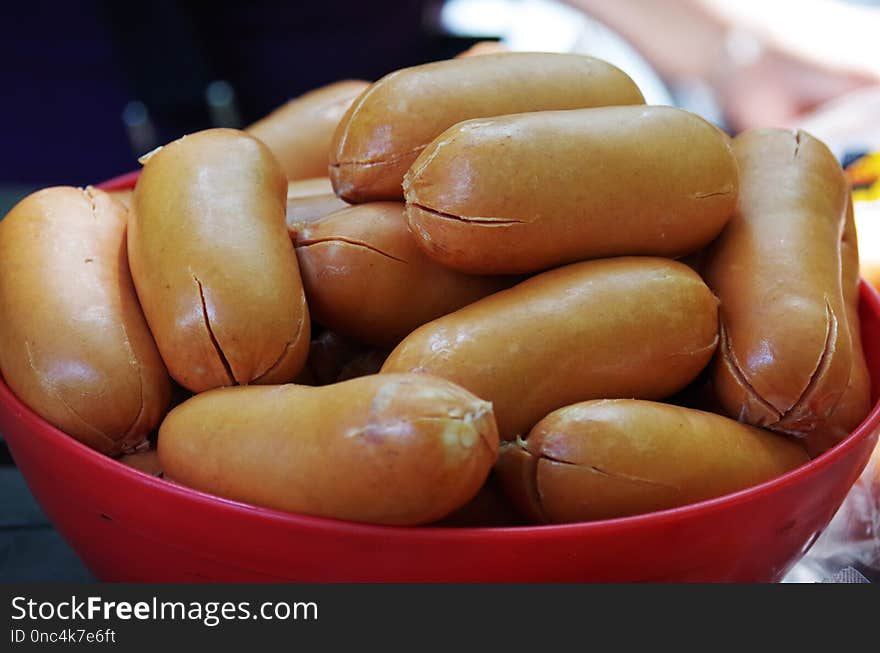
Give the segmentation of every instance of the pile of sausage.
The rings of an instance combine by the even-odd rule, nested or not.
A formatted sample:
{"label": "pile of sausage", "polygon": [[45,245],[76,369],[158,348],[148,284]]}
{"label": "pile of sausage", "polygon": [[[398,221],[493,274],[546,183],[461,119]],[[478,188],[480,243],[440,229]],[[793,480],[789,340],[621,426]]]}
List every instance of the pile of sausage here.
{"label": "pile of sausage", "polygon": [[808,134],[767,128],[731,138],[696,115],[672,107],[648,106],[628,75],[597,58],[563,54],[503,53],[438,62],[397,71],[375,82],[341,82],[300,97],[245,131],[213,129],[191,134],[148,154],[132,195],[66,187],[44,189],[22,200],[0,224],[0,369],[12,391],[47,421],[102,453],[134,460],[148,441],[167,480],[221,496],[292,512],[382,524],[569,522],[631,515],[677,506],[748,487],[801,465],[844,438],[869,411],[869,384],[858,324],[858,257],[849,192],[840,167],[826,146]]}

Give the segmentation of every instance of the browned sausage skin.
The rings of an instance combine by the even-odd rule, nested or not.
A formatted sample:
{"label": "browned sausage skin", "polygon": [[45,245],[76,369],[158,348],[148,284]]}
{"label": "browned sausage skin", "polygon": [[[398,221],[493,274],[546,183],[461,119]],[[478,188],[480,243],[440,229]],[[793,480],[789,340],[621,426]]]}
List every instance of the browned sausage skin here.
{"label": "browned sausage skin", "polygon": [[512,115],[461,122],[443,133],[422,152],[404,178],[409,226],[426,253],[444,265],[475,274],[532,272],[579,260],[624,255],[682,256],[705,246],[719,234],[736,206],[738,171],[728,140],[714,126],[690,112],[664,106],[626,106]]}
{"label": "browned sausage skin", "polygon": [[807,448],[811,455],[815,456],[825,451],[844,438],[864,420],[871,408],[870,394],[871,390],[871,381],[863,350],[858,309],[859,305],[859,287],[860,279],[859,250],[851,196],[848,200],[841,243],[843,293],[852,345],[853,357],[849,381],[846,389],[829,420],[826,426],[808,434],[806,438]]}
{"label": "browned sausage skin", "polygon": [[331,145],[330,176],[337,195],[350,202],[403,199],[401,184],[406,171],[425,147],[446,129],[463,120],[523,112],[644,103],[643,96],[635,84],[624,72],[601,60],[582,55],[550,53],[502,53],[441,61],[399,70],[380,79],[360,95],[340,122]]}
{"label": "browned sausage skin", "polygon": [[449,269],[430,259],[416,244],[406,226],[403,203],[377,202],[354,206],[301,225],[293,237],[309,306],[315,320],[337,332],[376,347],[392,348],[417,327],[513,284],[510,278],[475,276]]}
{"label": "browned sausage skin", "polygon": [[154,449],[149,449],[144,451],[138,451],[119,457],[119,462],[127,466],[152,476],[161,477],[163,473],[158,457],[158,452]]}
{"label": "browned sausage skin", "polygon": [[610,397],[664,398],[684,388],[710,361],[718,341],[717,300],[695,272],[679,262],[657,258],[626,257],[578,263],[548,271],[420,327],[401,342],[385,362],[382,372],[422,372],[447,378],[493,404],[501,438],[509,440],[525,433],[550,411],[581,400]]}
{"label": "browned sausage skin", "polygon": [[295,238],[297,231],[304,225],[317,219],[348,207],[348,203],[336,197],[332,190],[329,179],[325,177],[319,177],[290,182],[288,186],[286,220],[288,232],[291,239]]}
{"label": "browned sausage skin", "polygon": [[26,404],[52,424],[95,449],[114,456],[141,443],[165,414],[170,400],[170,379],[140,309],[129,271],[125,238],[127,218],[126,207],[101,190],[54,187],[35,192],[16,205],[0,224],[0,368],[8,385]]}
{"label": "browned sausage skin", "polygon": [[130,189],[125,189],[123,190],[107,191],[110,196],[124,205],[127,211],[131,211],[132,205],[133,191]]}
{"label": "browned sausage skin", "polygon": [[536,424],[525,441],[503,443],[495,471],[507,492],[524,516],[535,523],[583,521],[621,517],[666,509],[722,495],[760,483],[806,463],[809,457],[799,445],[777,434],[737,422],[725,417],[688,408],[647,401],[620,399],[582,402],[556,410]]}
{"label": "browned sausage skin", "polygon": [[370,84],[366,81],[354,80],[344,80],[316,89],[291,100],[284,105],[249,127],[247,131],[264,142],[273,152],[281,164],[288,179],[296,180],[327,175],[331,139],[340,120],[355,98]]}
{"label": "browned sausage skin", "polygon": [[855,355],[842,283],[841,241],[848,198],[845,179],[838,163],[827,147],[808,133],[765,128],[745,133],[732,140],[741,173],[738,209],[710,253],[704,268],[704,277],[720,299],[721,342],[714,370],[714,386],[728,414],[742,421],[799,436],[825,429],[848,384]]}
{"label": "browned sausage skin", "polygon": [[260,141],[237,130],[213,129],[186,136],[149,155],[136,186],[128,242],[133,277],[144,312],[169,371],[180,384],[195,392],[226,385],[283,382],[292,379],[301,369],[307,355],[309,339],[309,319],[295,254],[285,226],[286,179],[273,155]]}
{"label": "browned sausage skin", "polygon": [[158,442],[159,458],[165,473],[171,480],[217,495],[262,506],[320,516],[383,524],[412,525],[436,521],[463,505],[480,490],[497,456],[498,434],[490,405],[452,383],[425,375],[372,375],[320,388],[292,385],[283,386],[223,388],[198,395],[173,410],[162,424]]}

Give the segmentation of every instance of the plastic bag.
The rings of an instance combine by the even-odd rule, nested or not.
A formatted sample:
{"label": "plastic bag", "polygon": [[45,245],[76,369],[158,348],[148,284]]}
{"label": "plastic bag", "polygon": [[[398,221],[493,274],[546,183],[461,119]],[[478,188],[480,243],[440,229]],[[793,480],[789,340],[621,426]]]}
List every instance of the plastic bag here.
{"label": "plastic bag", "polygon": [[783,582],[805,583],[818,582],[880,582],[880,445],[878,445],[862,474],[854,485],[829,525],[803,558],[784,577]]}

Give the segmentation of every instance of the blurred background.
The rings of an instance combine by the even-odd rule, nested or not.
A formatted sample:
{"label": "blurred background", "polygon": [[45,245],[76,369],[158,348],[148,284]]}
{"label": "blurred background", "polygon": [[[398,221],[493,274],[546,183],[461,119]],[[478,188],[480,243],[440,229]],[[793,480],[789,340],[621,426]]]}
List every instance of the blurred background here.
{"label": "blurred background", "polygon": [[[374,80],[398,68],[451,57],[481,41],[499,42],[512,50],[580,52],[605,58],[631,74],[651,104],[676,104],[705,116],[732,134],[753,126],[802,126],[827,142],[845,165],[880,147],[880,0],[377,0],[212,2],[159,0],[137,3],[87,0],[75,3],[33,1],[3,3],[4,38],[0,40],[0,217],[28,192],[48,185],[89,185],[138,168],[137,156],[186,133],[214,126],[245,127],[304,91],[341,79]],[[0,575],[6,580],[73,580],[90,578],[40,514],[0,440]],[[880,249],[879,219],[880,187],[876,179],[880,156],[859,181],[859,230],[864,260]]]}
{"label": "blurred background", "polygon": [[[246,126],[306,90],[343,78],[374,80],[400,67],[451,57],[479,40],[498,40],[514,50],[573,51],[596,54],[617,64],[637,80],[650,103],[673,103],[692,109],[732,131],[755,125],[790,123],[820,110],[836,112],[817,128],[843,149],[866,150],[878,141],[878,93],[854,101],[852,96],[880,85],[879,3],[832,0],[567,0],[380,0],[209,2],[189,0],[132,3],[92,0],[70,3],[36,1],[4,4],[3,17],[7,30],[0,44],[0,74],[5,102],[0,103],[0,179],[3,214],[22,193],[44,185],[93,183],[136,168],[136,156],[185,133],[213,126]],[[852,103],[868,107],[856,133],[837,133],[854,120]],[[836,99],[847,107],[825,106]]]}

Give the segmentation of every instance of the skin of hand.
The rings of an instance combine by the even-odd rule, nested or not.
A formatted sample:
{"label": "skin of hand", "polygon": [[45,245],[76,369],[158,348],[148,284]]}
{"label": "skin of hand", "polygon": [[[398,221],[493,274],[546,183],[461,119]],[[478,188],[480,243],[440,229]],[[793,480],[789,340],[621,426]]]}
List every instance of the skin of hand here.
{"label": "skin of hand", "polygon": [[755,0],[733,3],[716,0],[620,0],[610,3],[599,0],[566,0],[571,4],[617,31],[644,55],[667,81],[674,84],[696,78],[708,83],[717,94],[731,127],[737,131],[759,125],[783,125],[829,100],[873,84],[880,84],[880,60],[866,53],[876,45],[872,34],[880,33],[880,11],[871,8],[846,6],[829,0],[802,0],[798,2]]}

